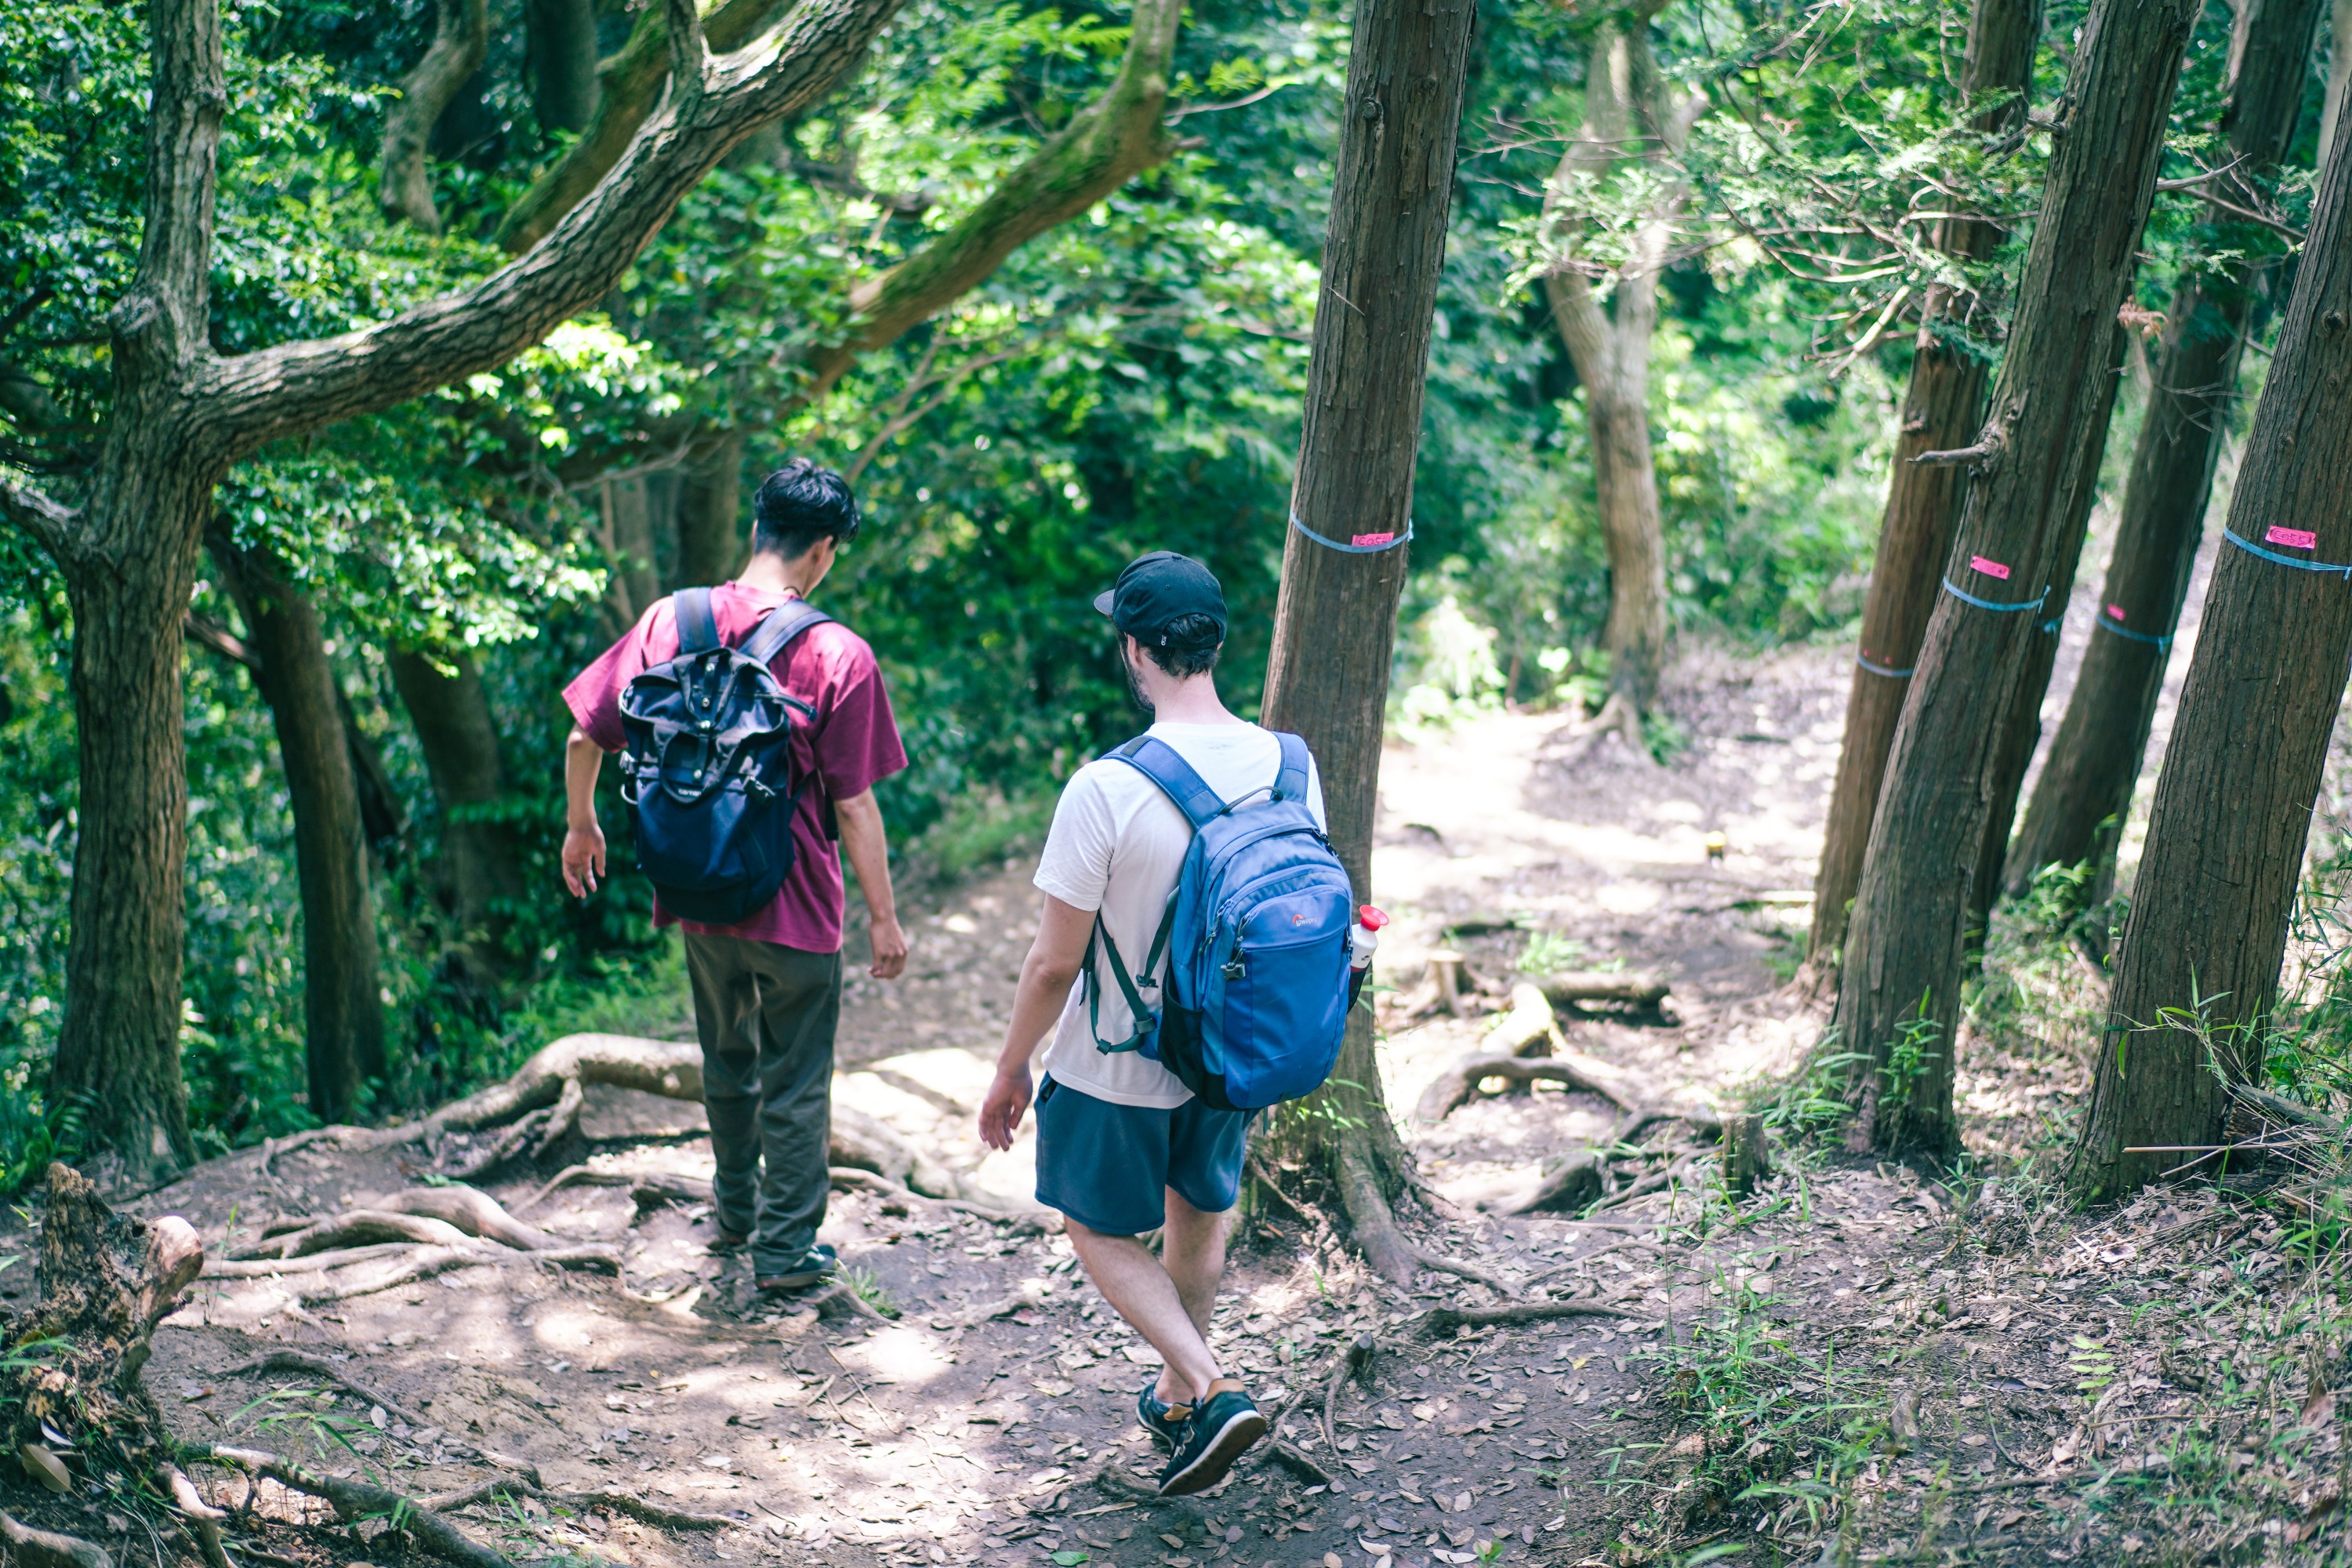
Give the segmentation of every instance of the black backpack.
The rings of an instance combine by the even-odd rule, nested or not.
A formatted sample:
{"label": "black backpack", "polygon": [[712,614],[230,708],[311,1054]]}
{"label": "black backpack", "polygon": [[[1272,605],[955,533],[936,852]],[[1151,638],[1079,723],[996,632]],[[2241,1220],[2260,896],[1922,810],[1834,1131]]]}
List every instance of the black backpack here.
{"label": "black backpack", "polygon": [[768,667],[801,634],[833,618],[795,598],[768,614],[740,648],[728,648],[717,635],[709,588],[695,588],[673,595],[680,650],[671,661],[646,668],[631,681],[619,701],[625,742],[622,763],[623,796],[631,812],[638,861],[669,913],[709,924],[735,924],[772,901],[795,858],[790,824],[806,778],[791,779],[791,744],[794,725],[814,720],[814,710],[786,694]]}

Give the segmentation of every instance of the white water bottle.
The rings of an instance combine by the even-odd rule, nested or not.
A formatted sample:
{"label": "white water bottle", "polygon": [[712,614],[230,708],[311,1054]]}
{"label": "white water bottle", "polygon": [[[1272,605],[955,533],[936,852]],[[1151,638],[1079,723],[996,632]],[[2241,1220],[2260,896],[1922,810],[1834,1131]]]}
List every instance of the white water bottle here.
{"label": "white water bottle", "polygon": [[1350,967],[1359,973],[1369,969],[1378,944],[1377,932],[1391,921],[1389,916],[1373,905],[1360,906],[1358,921],[1350,930]]}

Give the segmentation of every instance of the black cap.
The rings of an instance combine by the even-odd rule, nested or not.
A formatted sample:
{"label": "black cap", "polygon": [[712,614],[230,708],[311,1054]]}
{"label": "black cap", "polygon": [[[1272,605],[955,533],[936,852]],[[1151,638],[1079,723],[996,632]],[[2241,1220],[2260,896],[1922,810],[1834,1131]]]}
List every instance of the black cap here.
{"label": "black cap", "polygon": [[1110,617],[1120,631],[1149,646],[1169,646],[1168,626],[1181,617],[1198,615],[1213,619],[1217,628],[1217,641],[1222,642],[1227,627],[1227,615],[1220,584],[1202,563],[1171,551],[1154,551],[1137,559],[1123,569],[1114,587],[1095,598],[1095,609]]}

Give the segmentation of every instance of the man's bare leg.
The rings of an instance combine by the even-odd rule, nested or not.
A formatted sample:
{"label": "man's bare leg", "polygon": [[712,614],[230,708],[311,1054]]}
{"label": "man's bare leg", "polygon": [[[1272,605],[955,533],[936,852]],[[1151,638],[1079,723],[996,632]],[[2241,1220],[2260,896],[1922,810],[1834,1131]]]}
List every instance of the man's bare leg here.
{"label": "man's bare leg", "polygon": [[1205,1338],[1224,1260],[1226,1216],[1198,1211],[1171,1190],[1166,1195],[1165,1266],[1138,1237],[1096,1233],[1073,1219],[1066,1219],[1067,1233],[1091,1280],[1124,1320],[1160,1352],[1165,1365],[1155,1393],[1165,1404],[1190,1404],[1205,1397],[1221,1373]]}

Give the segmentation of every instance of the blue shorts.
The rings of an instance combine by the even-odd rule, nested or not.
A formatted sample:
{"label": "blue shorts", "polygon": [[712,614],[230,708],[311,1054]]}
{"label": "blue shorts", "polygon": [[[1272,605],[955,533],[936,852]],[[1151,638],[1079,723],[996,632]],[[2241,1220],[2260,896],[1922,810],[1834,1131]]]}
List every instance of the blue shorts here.
{"label": "blue shorts", "polygon": [[1172,1110],[1123,1105],[1098,1100],[1047,1078],[1043,1080],[1037,1099],[1036,1200],[1099,1234],[1131,1236],[1158,1228],[1165,1223],[1165,1189],[1172,1189],[1195,1209],[1214,1214],[1232,1208],[1237,1198],[1250,1112],[1211,1110],[1193,1099]]}

